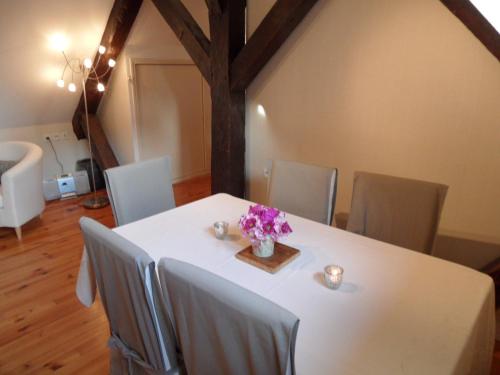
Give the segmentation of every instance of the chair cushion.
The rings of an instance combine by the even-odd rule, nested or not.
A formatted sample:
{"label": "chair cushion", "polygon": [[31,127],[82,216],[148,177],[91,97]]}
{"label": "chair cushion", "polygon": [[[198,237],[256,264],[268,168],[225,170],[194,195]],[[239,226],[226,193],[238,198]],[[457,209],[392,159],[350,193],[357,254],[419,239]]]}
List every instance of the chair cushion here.
{"label": "chair cushion", "polygon": [[0,179],[2,175],[2,174],[17,164],[17,161],[7,160],[0,160]]}

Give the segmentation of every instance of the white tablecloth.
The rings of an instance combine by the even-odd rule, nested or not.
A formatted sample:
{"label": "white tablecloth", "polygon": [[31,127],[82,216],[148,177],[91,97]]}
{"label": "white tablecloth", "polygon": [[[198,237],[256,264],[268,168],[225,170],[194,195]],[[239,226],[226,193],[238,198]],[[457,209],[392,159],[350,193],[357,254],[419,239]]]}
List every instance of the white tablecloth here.
{"label": "white tablecloth", "polygon": [[[294,232],[282,242],[301,250],[301,256],[276,274],[272,275],[236,259],[234,255],[249,243],[242,238],[237,227],[238,218],[247,211],[250,202],[223,194],[219,194],[116,229],[116,232],[142,248],[157,262],[163,257],[170,257],[194,264],[232,281],[269,299],[296,314],[300,319],[296,350],[296,370],[301,374],[489,374],[495,332],[494,303],[494,289],[492,279],[474,270],[409,250],[366,238],[291,215],[286,216]],[[95,292],[92,270],[84,252],[78,283],[77,293],[83,304],[92,304]],[[334,263],[344,267],[344,282],[340,289],[335,291],[325,288],[322,279],[322,271],[325,265]],[[230,235],[225,241],[218,240],[213,236],[212,223],[218,220],[230,221]]]}

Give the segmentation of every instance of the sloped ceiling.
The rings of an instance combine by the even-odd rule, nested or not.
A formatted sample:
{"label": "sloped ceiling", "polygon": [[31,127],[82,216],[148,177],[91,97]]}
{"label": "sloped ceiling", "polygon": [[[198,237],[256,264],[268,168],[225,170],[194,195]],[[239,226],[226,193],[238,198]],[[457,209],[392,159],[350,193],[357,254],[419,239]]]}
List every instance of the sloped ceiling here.
{"label": "sloped ceiling", "polygon": [[73,93],[58,88],[55,83],[61,74],[64,64],[64,58],[53,46],[52,39],[55,34],[64,35],[68,42],[66,50],[69,56],[83,58],[94,54],[100,40],[114,0],[17,0],[15,1],[0,1],[0,128],[6,128],[65,122],[70,122],[80,96],[81,90]]}

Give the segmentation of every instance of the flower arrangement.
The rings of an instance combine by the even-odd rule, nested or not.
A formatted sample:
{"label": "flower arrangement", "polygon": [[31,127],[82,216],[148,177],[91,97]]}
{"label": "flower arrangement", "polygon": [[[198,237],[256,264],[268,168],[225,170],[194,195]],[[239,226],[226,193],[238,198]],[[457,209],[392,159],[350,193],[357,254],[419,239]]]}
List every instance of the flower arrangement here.
{"label": "flower arrangement", "polygon": [[257,245],[266,240],[278,241],[278,239],[291,233],[292,230],[285,218],[285,213],[275,208],[268,207],[258,204],[256,205],[250,206],[248,213],[242,216],[239,222],[239,227],[244,237],[248,237],[253,245]]}

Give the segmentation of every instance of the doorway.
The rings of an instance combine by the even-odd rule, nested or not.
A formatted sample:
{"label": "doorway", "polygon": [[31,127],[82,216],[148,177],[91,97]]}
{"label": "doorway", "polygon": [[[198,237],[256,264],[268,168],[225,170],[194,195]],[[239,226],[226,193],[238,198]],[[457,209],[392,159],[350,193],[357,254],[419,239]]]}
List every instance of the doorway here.
{"label": "doorway", "polygon": [[137,139],[139,159],[144,160],[169,155],[172,162],[172,173],[174,181],[180,181],[193,177],[210,173],[211,138],[211,107],[209,87],[196,66],[191,63],[147,62],[135,62],[134,67]]}

